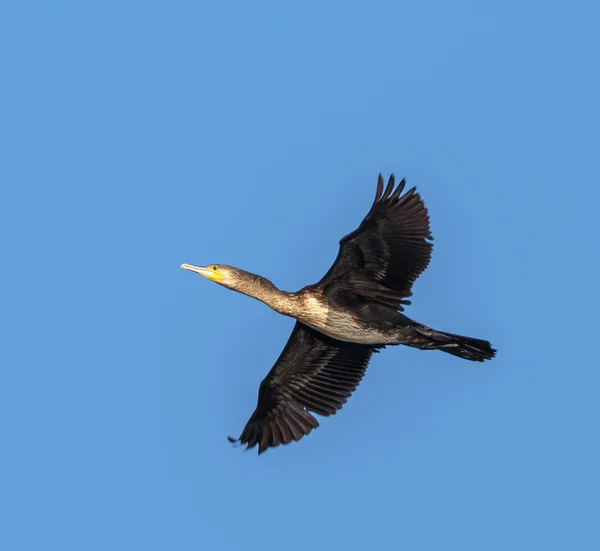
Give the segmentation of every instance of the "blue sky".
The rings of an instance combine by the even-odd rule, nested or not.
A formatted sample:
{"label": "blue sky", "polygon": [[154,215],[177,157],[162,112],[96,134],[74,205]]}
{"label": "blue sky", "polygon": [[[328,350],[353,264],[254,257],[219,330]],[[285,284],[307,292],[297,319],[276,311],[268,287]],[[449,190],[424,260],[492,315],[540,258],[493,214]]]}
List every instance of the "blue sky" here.
{"label": "blue sky", "polygon": [[[0,429],[0,547],[12,550],[76,550],[301,549],[514,550],[599,548],[600,445],[598,441],[598,267],[600,148],[599,6],[594,2],[250,2],[7,2],[0,4],[0,161],[2,251]],[[258,386],[284,345],[294,322],[257,303],[179,269],[180,263],[229,263],[266,276],[288,291],[318,280],[336,256],[339,237],[355,228],[372,202],[378,172],[403,176],[419,189],[430,211],[435,242],[433,262],[417,283],[409,315],[438,329],[488,338],[500,349],[497,360],[481,366],[440,353],[394,347],[375,357],[362,384],[342,411],[301,442],[258,455],[231,448],[225,436],[238,435],[255,405]]]}

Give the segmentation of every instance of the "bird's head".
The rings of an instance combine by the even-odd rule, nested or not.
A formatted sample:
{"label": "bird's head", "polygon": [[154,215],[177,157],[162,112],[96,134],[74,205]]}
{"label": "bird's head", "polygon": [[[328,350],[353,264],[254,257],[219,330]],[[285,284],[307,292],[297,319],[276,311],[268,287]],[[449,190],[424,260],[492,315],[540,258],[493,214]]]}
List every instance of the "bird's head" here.
{"label": "bird's head", "polygon": [[216,283],[232,289],[237,289],[245,273],[237,268],[222,264],[212,264],[205,266],[197,266],[183,263],[180,268],[197,273]]}
{"label": "bird's head", "polygon": [[182,264],[181,268],[197,273],[227,288],[255,298],[269,304],[268,299],[279,290],[267,279],[263,277],[240,269],[232,266],[221,264],[212,264],[205,266],[196,266],[188,264]]}

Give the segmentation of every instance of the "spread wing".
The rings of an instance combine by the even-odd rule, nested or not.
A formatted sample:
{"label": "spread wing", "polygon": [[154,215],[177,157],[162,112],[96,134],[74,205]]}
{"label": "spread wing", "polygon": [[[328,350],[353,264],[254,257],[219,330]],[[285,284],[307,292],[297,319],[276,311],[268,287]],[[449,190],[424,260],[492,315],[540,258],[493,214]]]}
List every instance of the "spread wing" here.
{"label": "spread wing", "polygon": [[[260,385],[257,406],[238,440],[249,448],[258,445],[259,454],[269,448],[299,440],[320,425],[310,412],[325,416],[333,415],[341,408],[361,381],[371,357],[377,349],[369,346],[342,342],[329,338],[297,321],[286,345],[275,364]],[[233,443],[237,440],[230,438]]]}
{"label": "spread wing", "polygon": [[341,239],[338,255],[333,265],[317,285],[323,287],[326,294],[345,292],[360,294],[402,311],[402,304],[411,304],[405,299],[412,295],[411,286],[429,264],[433,245],[427,210],[420,196],[414,187],[401,196],[406,183],[403,178],[396,188],[394,176],[390,177],[386,187],[380,173],[378,180],[376,195],[372,207],[358,228]]}

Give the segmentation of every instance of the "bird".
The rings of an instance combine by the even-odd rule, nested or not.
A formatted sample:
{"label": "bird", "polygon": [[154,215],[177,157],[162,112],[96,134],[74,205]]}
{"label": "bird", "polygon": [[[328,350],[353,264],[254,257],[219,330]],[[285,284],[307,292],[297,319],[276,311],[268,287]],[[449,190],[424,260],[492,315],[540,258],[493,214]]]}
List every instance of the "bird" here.
{"label": "bird", "polygon": [[489,341],[435,330],[410,318],[403,313],[410,302],[413,284],[430,263],[433,245],[428,211],[415,186],[403,193],[407,183],[404,177],[396,187],[393,173],[386,183],[379,173],[374,201],[358,228],[340,239],[337,257],[331,267],[319,281],[294,292],[282,291],[265,277],[225,264],[194,265],[183,263],[180,268],[194,272],[222,286],[261,301],[278,313],[296,319],[290,336],[274,365],[259,385],[257,405],[238,438],[227,437],[234,445],[245,445],[247,450],[258,446],[258,455],[269,449],[301,439],[320,425],[314,415],[325,417],[336,414],[360,384],[373,354],[391,345],[403,345],[425,350],[439,350],[463,359],[478,362],[492,359],[496,354]]}

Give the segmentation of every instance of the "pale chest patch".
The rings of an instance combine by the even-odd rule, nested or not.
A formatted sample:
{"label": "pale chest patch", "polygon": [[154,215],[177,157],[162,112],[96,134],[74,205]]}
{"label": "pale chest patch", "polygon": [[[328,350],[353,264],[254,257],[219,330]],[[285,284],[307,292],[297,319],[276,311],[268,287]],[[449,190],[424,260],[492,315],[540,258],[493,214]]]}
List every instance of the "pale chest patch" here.
{"label": "pale chest patch", "polygon": [[320,297],[308,296],[302,301],[302,315],[295,316],[300,321],[313,328],[331,337],[344,341],[365,344],[379,344],[391,342],[390,335],[371,330],[366,330],[364,326],[357,321],[351,312],[332,307],[331,308],[326,299]]}
{"label": "pale chest patch", "polygon": [[306,313],[309,316],[321,319],[324,323],[327,318],[329,312],[329,308],[325,300],[319,299],[313,296],[310,296],[305,299],[303,306]]}

